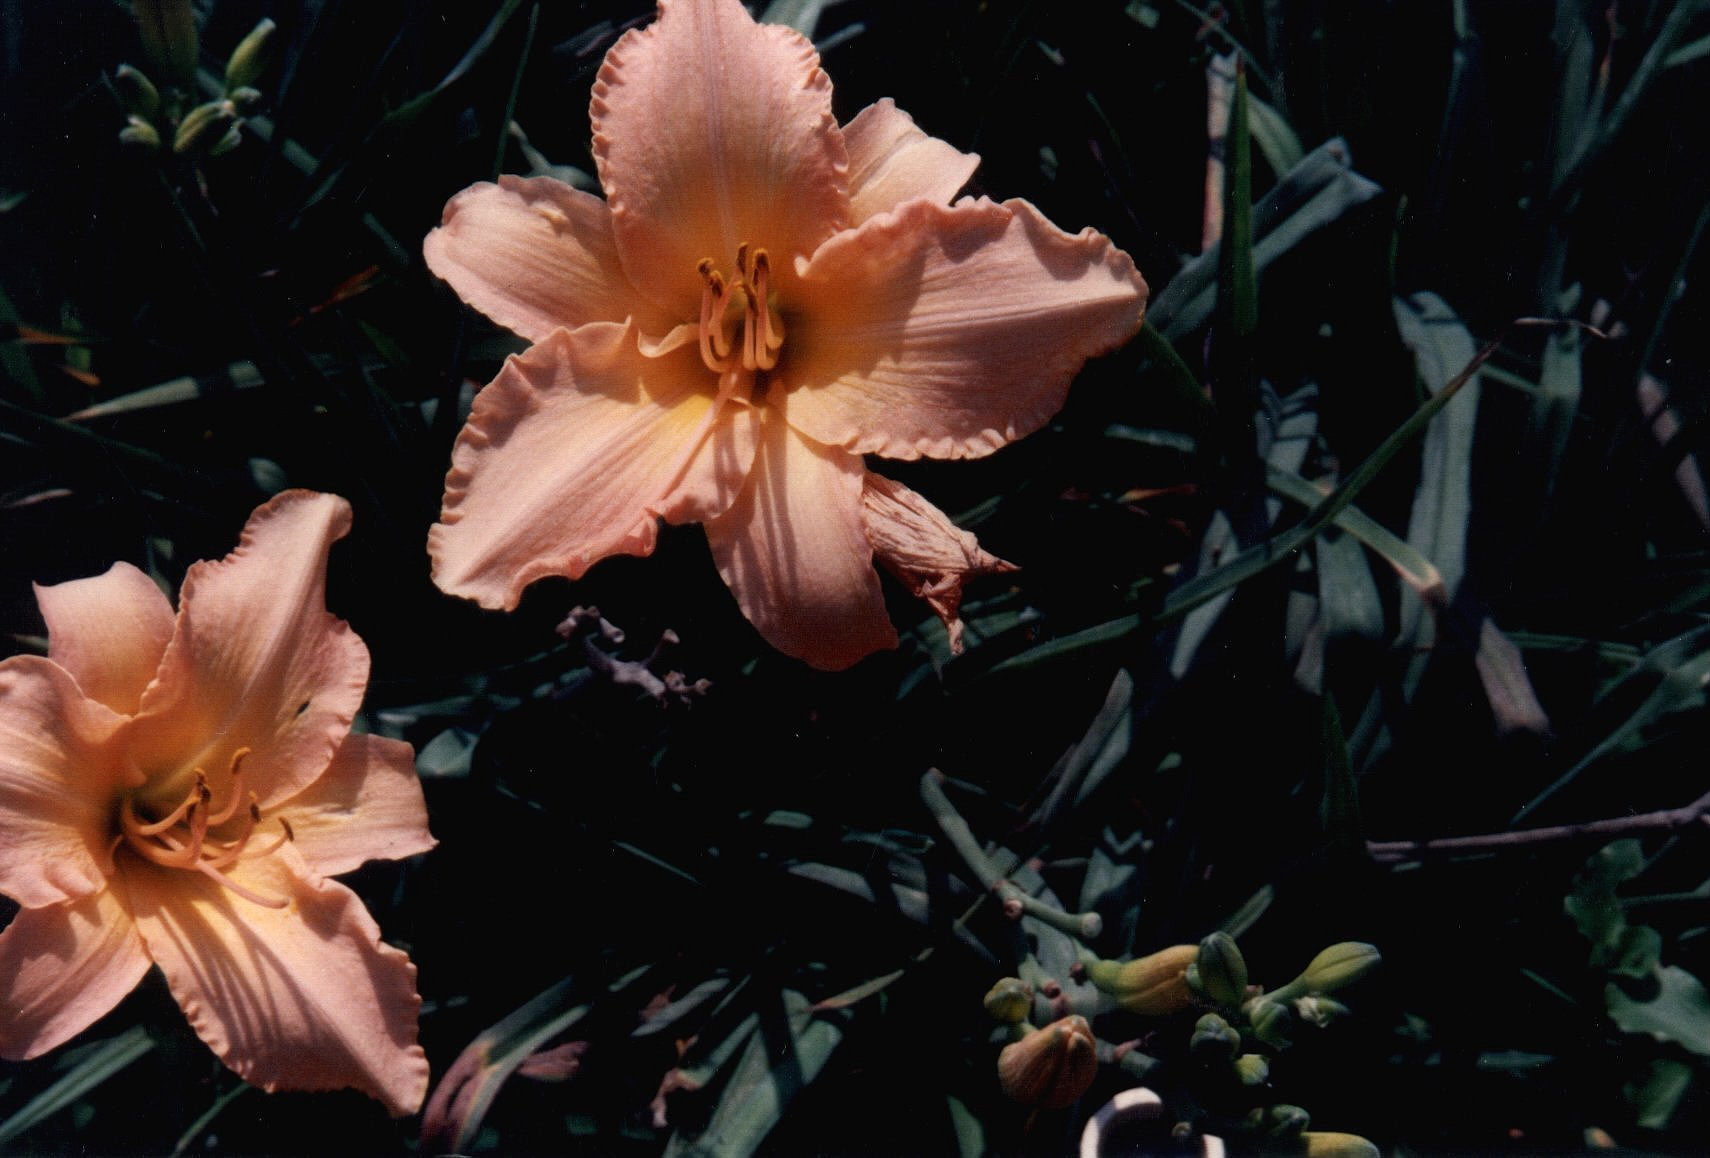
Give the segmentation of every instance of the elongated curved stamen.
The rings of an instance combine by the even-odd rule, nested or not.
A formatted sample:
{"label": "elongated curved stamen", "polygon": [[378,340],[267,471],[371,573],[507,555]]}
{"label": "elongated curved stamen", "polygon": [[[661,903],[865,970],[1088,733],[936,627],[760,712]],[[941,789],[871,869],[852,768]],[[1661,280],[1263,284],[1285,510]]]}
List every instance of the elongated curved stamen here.
{"label": "elongated curved stamen", "polygon": [[[183,802],[165,816],[156,821],[144,821],[137,813],[134,797],[126,796],[120,804],[120,832],[113,845],[124,843],[145,860],[160,867],[195,870],[205,874],[244,898],[271,908],[284,908],[288,901],[260,894],[231,880],[222,870],[241,859],[253,859],[276,852],[286,842],[295,838],[288,822],[280,816],[281,834],[265,847],[249,848],[251,840],[262,818],[256,793],[242,790],[242,765],[250,750],[242,747],[231,757],[229,797],[217,814],[210,809],[213,793],[201,768],[194,769],[195,783]],[[241,807],[245,813],[236,832],[211,840],[208,833],[236,817]]]}
{"label": "elongated curved stamen", "polygon": [[[776,367],[784,338],[783,326],[770,299],[770,265],[768,251],[743,243],[737,248],[736,279],[727,283],[710,257],[702,259],[695,268],[704,281],[699,322],[700,353],[707,368],[721,375],[739,365],[746,371],[768,371]],[[739,347],[731,327],[737,322],[732,307],[740,308],[741,339]]]}

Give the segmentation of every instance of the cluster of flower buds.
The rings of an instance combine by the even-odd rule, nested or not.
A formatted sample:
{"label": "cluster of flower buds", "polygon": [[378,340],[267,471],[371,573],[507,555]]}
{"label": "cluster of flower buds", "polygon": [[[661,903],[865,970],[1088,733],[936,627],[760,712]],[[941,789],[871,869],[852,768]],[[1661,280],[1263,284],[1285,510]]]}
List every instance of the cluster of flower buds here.
{"label": "cluster of flower buds", "polygon": [[[1375,947],[1359,942],[1339,942],[1321,951],[1291,982],[1269,991],[1250,983],[1246,958],[1231,935],[1217,931],[1196,944],[1171,946],[1128,962],[1105,961],[1083,950],[1077,971],[1126,1013],[1160,1019],[1199,1009],[1174,1076],[1196,1109],[1176,1129],[1209,1137],[1208,1128],[1241,1136],[1264,1152],[1362,1158],[1378,1153],[1368,1141],[1353,1135],[1309,1131],[1310,1115],[1298,1105],[1270,1102],[1266,1095],[1275,1059],[1302,1025],[1324,1026],[1348,1009],[1328,995],[1354,984],[1381,963]],[[1034,1006],[1033,989],[1017,978],[1005,978],[988,991],[984,1005],[993,1018],[1006,1024],[1009,1040],[998,1061],[1000,1083],[1008,1098],[1033,1107],[1064,1108],[1083,1095],[1095,1079],[1100,1048],[1083,1016],[1069,1015],[1039,1030],[1026,1021]],[[1104,1050],[1109,1059],[1121,1048]]]}
{"label": "cluster of flower buds", "polygon": [[260,100],[261,94],[254,86],[267,65],[274,21],[263,18],[238,44],[227,61],[222,96],[193,105],[196,87],[196,66],[199,53],[198,34],[190,0],[135,0],[134,7],[149,73],[128,64],[119,66],[112,83],[128,119],[118,135],[124,144],[151,150],[169,149],[173,155],[195,158],[221,155],[239,145],[244,113]]}

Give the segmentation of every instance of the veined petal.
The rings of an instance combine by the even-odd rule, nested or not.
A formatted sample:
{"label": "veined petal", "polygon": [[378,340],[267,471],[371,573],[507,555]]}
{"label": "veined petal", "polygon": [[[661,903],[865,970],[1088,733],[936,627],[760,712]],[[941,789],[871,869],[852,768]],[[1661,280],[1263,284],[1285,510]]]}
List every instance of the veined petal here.
{"label": "veined petal", "polygon": [[810,442],[769,412],[762,424],[762,443],[742,495],[726,513],[707,522],[706,531],[717,567],[747,617],[774,648],[824,670],[844,669],[872,652],[895,646],[896,634],[888,619],[862,518],[862,480],[866,469],[858,457]]}
{"label": "veined petal", "polygon": [[905,459],[979,457],[1038,428],[1061,407],[1070,381],[1088,357],[1109,351],[1138,332],[1148,289],[1129,257],[1094,230],[1071,236],[1059,230],[1024,200],[996,204],[983,199],[950,207],[914,200],[831,239],[808,262],[794,296],[787,364],[789,422],[811,438],[853,451]]}
{"label": "veined petal", "polygon": [[173,630],[174,613],[169,600],[146,574],[129,563],[118,562],[102,575],[35,588],[36,598],[49,632],[49,658],[74,676],[85,695],[124,715],[135,714],[143,691],[154,676]]}
{"label": "veined petal", "polygon": [[204,769],[215,792],[214,809],[222,808],[225,776],[240,748],[250,750],[242,765],[245,791],[256,791],[263,809],[296,793],[324,770],[349,730],[365,689],[369,668],[368,650],[347,624],[326,611],[324,593],[330,545],[349,531],[350,505],[339,496],[296,490],[281,493],[251,514],[236,549],[224,559],[193,564],[182,585],[177,626],[156,681],[144,695],[131,754],[150,777],[143,803],[174,807],[190,788],[195,767]]}
{"label": "veined petal", "polygon": [[104,888],[112,864],[107,850],[113,813],[121,791],[131,784],[121,752],[123,718],[83,694],[72,676],[46,658],[15,657],[0,664],[0,862],[0,891],[30,909],[90,896]]}
{"label": "veined petal", "polygon": [[38,1056],[68,1041],[110,1010],[137,985],[151,964],[123,901],[110,889],[104,888],[88,897],[62,904],[22,910],[0,935],[0,976],[5,995],[0,996],[0,1057],[17,1060]]}
{"label": "veined petal", "polygon": [[241,1078],[266,1090],[325,1090],[352,1087],[381,1100],[395,1116],[414,1112],[425,1096],[429,1067],[415,1037],[419,1006],[414,967],[404,953],[380,941],[378,928],[356,896],[339,883],[314,875],[287,846],[276,854],[232,865],[231,878],[249,891],[290,901],[285,909],[266,908],[225,888],[205,874],[158,867],[121,851],[121,871],[138,931],[196,1033]]}
{"label": "veined petal", "polygon": [[506,175],[496,183],[478,183],[457,194],[445,206],[441,225],[427,235],[422,247],[429,269],[452,285],[463,300],[500,324],[535,342],[558,328],[571,328],[592,321],[621,321],[636,314],[646,332],[668,327],[653,308],[632,289],[618,260],[609,211],[604,201],[550,177],[526,178]]}
{"label": "veined petal", "polygon": [[756,24],[738,0],[661,0],[656,22],[625,34],[607,54],[592,93],[593,148],[625,271],[638,289],[681,320],[695,315],[703,284],[695,265],[709,256],[730,277],[739,244],[769,248],[780,292],[787,291],[793,258],[809,254],[848,221],[845,146],[831,108],[831,85],[810,42],[788,27]]}
{"label": "veined petal", "polygon": [[919,129],[911,117],[887,97],[863,109],[843,130],[849,157],[848,185],[851,208],[851,224],[858,225],[874,215],[889,211],[906,201],[921,197],[947,206],[971,178],[980,161],[977,155],[965,153]]}
{"label": "veined petal", "polygon": [[278,808],[274,815],[290,824],[294,847],[310,868],[327,877],[346,873],[373,859],[399,859],[429,850],[437,843],[428,832],[428,819],[422,789],[416,774],[413,749],[406,743],[366,733],[347,736],[324,774]]}
{"label": "veined petal", "polygon": [[1014,571],[1015,566],[983,550],[974,535],[955,526],[941,510],[904,485],[870,472],[865,477],[863,520],[877,559],[909,588],[916,597],[925,600],[945,625],[952,654],[961,653],[963,625],[958,615],[964,580],[974,575]]}
{"label": "veined petal", "polygon": [[489,608],[513,608],[527,583],[552,574],[577,578],[597,560],[613,554],[648,555],[655,545],[659,515],[675,520],[704,519],[730,506],[754,456],[753,413],[734,399],[715,404],[712,377],[693,348],[684,347],[652,358],[638,352],[632,327],[593,323],[571,332],[557,331],[521,355],[512,357],[479,396],[453,451],[441,520],[428,537],[436,584],[450,594],[466,596]]}

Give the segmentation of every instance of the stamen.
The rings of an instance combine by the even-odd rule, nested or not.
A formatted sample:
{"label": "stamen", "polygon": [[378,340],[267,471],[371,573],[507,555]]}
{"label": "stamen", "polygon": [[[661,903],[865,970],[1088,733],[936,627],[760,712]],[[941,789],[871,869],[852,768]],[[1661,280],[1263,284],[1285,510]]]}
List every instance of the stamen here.
{"label": "stamen", "polygon": [[230,762],[231,794],[226,805],[218,814],[209,818],[209,825],[216,826],[224,823],[234,815],[243,796],[241,789],[242,764],[252,751],[246,746],[235,751]]}
{"label": "stamen", "polygon": [[288,898],[278,898],[259,893],[238,883],[212,866],[210,862],[201,862],[196,867],[216,882],[240,896],[254,903],[273,909],[285,909],[289,903]]}
{"label": "stamen", "polygon": [[759,369],[770,370],[777,365],[777,351],[781,348],[784,338],[781,320],[776,317],[769,299],[769,254],[763,247],[753,254],[753,306],[758,323],[756,362]]}
{"label": "stamen", "polygon": [[724,316],[734,290],[713,267],[712,258],[705,258],[696,265],[704,280],[699,330],[700,351],[704,364],[715,373],[720,373],[728,367],[731,351],[730,341],[725,331]]}
{"label": "stamen", "polygon": [[152,836],[172,828],[185,818],[191,808],[204,799],[207,793],[205,775],[198,767],[194,770],[195,784],[182,803],[163,819],[153,823],[145,823],[136,815],[133,799],[127,795],[123,801],[121,811],[121,824],[126,834],[141,837]]}
{"label": "stamen", "polygon": [[226,844],[223,851],[217,855],[206,858],[203,863],[214,868],[221,868],[236,861],[243,852],[260,820],[260,812],[256,796],[252,792],[249,797],[249,806],[242,831]]}

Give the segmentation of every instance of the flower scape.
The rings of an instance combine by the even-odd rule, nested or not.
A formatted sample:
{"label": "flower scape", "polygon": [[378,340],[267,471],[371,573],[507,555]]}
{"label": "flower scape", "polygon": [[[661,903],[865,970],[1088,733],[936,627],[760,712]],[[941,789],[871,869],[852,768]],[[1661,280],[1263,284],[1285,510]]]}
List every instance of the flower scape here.
{"label": "flower scape", "polygon": [[1710,153],[1683,122],[1710,97],[1710,2],[1317,4],[990,0],[460,0],[399,4],[208,0],[0,1],[0,1010],[0,1155],[521,1155],[1376,1158],[1383,1154],[1700,1153],[1710,1127],[1710,799],[1695,768],[1710,739],[1710,353]]}

